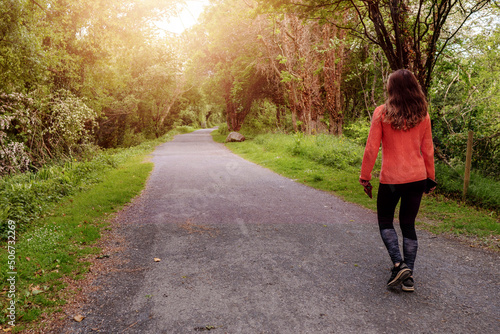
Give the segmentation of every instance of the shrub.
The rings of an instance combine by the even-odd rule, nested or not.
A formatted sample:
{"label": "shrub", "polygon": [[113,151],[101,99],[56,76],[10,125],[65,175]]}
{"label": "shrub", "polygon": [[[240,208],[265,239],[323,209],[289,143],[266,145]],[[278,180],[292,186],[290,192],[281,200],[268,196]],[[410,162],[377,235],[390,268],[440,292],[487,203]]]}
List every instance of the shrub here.
{"label": "shrub", "polygon": [[290,112],[286,112],[286,108],[283,106],[279,106],[268,100],[260,100],[253,103],[250,113],[246,117],[241,129],[241,132],[247,135],[252,135],[270,133],[274,132],[281,133],[293,132],[292,116]]}
{"label": "shrub", "polygon": [[[71,154],[72,150],[78,145],[84,142],[91,140],[91,130],[94,125],[94,121],[96,117],[96,113],[85,104],[85,101],[66,90],[61,90],[53,95],[49,95],[46,99],[42,99],[41,110],[44,114],[44,129],[42,132],[43,135],[58,143],[54,148],[62,150]],[[91,122],[87,128],[86,124],[87,122]]]}
{"label": "shrub", "polygon": [[86,105],[84,100],[65,90],[60,90],[55,93],[42,96],[15,93],[9,94],[0,94],[0,175],[12,171],[16,172],[25,170],[30,163],[36,167],[42,166],[49,160],[58,160],[67,158],[75,155],[86,154],[85,150],[93,150],[91,131],[95,123],[96,113]]}
{"label": "shrub", "polygon": [[[488,209],[492,209],[498,213],[500,210],[500,182],[482,176],[481,173],[471,172],[471,178],[466,198],[466,201],[471,204]],[[464,181],[463,177],[464,173],[464,169],[463,165],[458,165],[455,169],[442,163],[436,163],[436,178],[438,182],[437,192],[456,199],[461,199],[463,192],[463,185]]]}
{"label": "shrub", "polygon": [[178,116],[177,117],[176,125],[179,126],[185,126],[190,125],[196,127],[201,127],[204,118],[201,111],[197,108],[193,106],[189,106],[184,109],[180,111]]}
{"label": "shrub", "polygon": [[27,171],[31,161],[28,155],[25,150],[25,146],[23,143],[15,142],[9,142],[2,140],[2,134],[0,131],[0,175],[10,174]]}
{"label": "shrub", "polygon": [[370,121],[362,119],[364,120],[359,120],[348,125],[343,128],[344,134],[347,137],[351,139],[355,142],[361,145],[365,146],[369,134],[370,126]]}
{"label": "shrub", "polygon": [[218,126],[218,133],[221,135],[227,135],[229,134],[229,130],[227,125],[226,123],[222,123],[222,124]]}
{"label": "shrub", "polygon": [[276,105],[269,101],[265,100],[261,100],[253,103],[252,107],[250,112],[245,119],[245,121],[242,126],[242,131],[246,133],[254,134],[265,133],[270,132],[278,128],[277,116],[277,109]]}
{"label": "shrub", "polygon": [[126,129],[123,135],[122,142],[120,146],[120,147],[125,148],[132,147],[138,145],[144,141],[146,140],[144,133],[140,132],[136,133],[134,129],[130,128]]}

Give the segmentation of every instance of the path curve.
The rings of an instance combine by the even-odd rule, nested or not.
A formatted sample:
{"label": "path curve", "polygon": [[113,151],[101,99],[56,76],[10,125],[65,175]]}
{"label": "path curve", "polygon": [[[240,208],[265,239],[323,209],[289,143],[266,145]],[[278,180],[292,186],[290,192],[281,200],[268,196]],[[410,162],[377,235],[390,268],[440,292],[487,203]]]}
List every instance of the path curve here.
{"label": "path curve", "polygon": [[100,288],[84,311],[85,320],[80,323],[68,322],[63,333],[198,333],[209,329],[214,333],[494,333],[500,328],[500,288],[499,255],[424,232],[418,231],[420,247],[416,265],[416,292],[410,294],[384,287],[389,276],[390,261],[378,233],[375,214],[371,211],[345,202],[330,194],[299,184],[234,155],[221,144],[213,142],[209,130],[201,130],[178,136],[172,141],[157,147],[153,154],[154,168],[143,195],[119,215],[119,233],[127,240],[128,248],[121,255],[128,261],[95,282]]}

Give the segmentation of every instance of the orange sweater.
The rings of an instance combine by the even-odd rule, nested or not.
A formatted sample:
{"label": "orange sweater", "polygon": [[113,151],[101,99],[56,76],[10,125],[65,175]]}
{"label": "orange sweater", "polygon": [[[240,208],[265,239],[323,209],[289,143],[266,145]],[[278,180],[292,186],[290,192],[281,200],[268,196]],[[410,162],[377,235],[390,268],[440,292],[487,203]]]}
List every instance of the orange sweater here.
{"label": "orange sweater", "polygon": [[379,150],[380,144],[382,141],[382,166],[380,176],[380,182],[384,184],[399,184],[420,181],[429,178],[435,180],[434,157],[430,118],[428,114],[423,121],[413,128],[407,131],[397,130],[392,129],[391,124],[383,122],[385,105],[381,105],[375,109],[363,159],[360,178],[364,180],[371,180],[371,175]]}

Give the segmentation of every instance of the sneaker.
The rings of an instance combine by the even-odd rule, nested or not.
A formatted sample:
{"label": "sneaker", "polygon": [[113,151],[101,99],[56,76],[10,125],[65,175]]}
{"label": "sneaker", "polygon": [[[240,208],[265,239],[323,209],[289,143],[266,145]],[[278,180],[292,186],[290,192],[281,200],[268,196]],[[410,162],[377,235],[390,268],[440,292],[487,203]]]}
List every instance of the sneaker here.
{"label": "sneaker", "polygon": [[412,275],[412,272],[404,262],[397,267],[395,265],[392,270],[392,273],[387,285],[391,287],[396,286],[400,284]]}
{"label": "sneaker", "polygon": [[412,276],[411,276],[402,282],[402,291],[409,292],[413,292],[415,291],[414,284],[414,280]]}

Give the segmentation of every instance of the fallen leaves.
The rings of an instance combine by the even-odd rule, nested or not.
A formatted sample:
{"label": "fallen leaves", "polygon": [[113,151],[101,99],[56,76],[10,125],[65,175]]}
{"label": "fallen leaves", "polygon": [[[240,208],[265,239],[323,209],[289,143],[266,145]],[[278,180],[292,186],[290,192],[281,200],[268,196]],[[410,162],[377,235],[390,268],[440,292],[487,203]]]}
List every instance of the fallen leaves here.
{"label": "fallen leaves", "polygon": [[206,325],[208,326],[200,327],[195,327],[194,330],[197,331],[208,331],[213,330],[217,328],[216,326]]}
{"label": "fallen leaves", "polygon": [[48,289],[50,287],[46,286],[41,287],[37,285],[38,286],[33,286],[33,284],[32,283],[29,287],[29,290],[32,295],[37,295],[44,292],[48,290]]}
{"label": "fallen leaves", "polygon": [[84,320],[85,318],[85,317],[81,315],[78,315],[74,316],[73,320],[77,321],[75,322],[80,322]]}
{"label": "fallen leaves", "polygon": [[194,223],[189,220],[188,220],[183,224],[179,225],[179,229],[180,228],[188,232],[188,234],[195,234],[193,233],[204,235],[202,234],[206,234],[211,237],[215,237],[221,232],[215,228],[199,224]]}
{"label": "fallen leaves", "polygon": [[159,262],[162,260],[159,258],[154,258],[154,262]]}
{"label": "fallen leaves", "polygon": [[97,255],[96,259],[101,259],[108,258],[111,256],[108,254],[103,254],[98,256]]}

